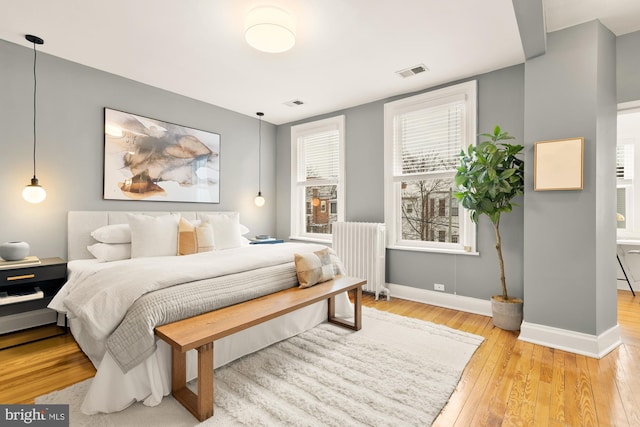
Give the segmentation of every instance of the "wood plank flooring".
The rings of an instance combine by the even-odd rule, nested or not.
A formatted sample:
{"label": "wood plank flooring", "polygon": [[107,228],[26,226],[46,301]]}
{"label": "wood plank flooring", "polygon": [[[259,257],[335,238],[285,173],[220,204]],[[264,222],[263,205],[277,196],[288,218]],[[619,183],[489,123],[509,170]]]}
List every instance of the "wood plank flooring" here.
{"label": "wood plank flooring", "polygon": [[[363,303],[381,310],[429,321],[483,336],[485,340],[473,356],[449,402],[435,422],[437,426],[640,426],[640,295],[634,298],[630,291],[618,291],[618,316],[623,344],[602,359],[598,360],[516,340],[518,333],[503,331],[492,326],[491,318],[394,298],[390,301],[374,301],[372,297],[365,296]],[[0,351],[0,403],[32,403],[36,396],[60,389],[93,376],[96,372],[89,360],[80,350],[70,334]]]}

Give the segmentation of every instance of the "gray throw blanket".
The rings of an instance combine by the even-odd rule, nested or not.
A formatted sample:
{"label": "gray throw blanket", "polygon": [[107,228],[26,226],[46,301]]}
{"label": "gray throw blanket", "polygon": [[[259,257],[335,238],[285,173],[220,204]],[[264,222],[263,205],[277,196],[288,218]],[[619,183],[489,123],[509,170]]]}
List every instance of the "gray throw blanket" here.
{"label": "gray throw blanket", "polygon": [[263,268],[169,287],[146,294],[138,299],[130,308],[120,324],[107,340],[106,348],[125,374],[152,354],[156,348],[154,327],[176,321],[296,286],[297,280],[294,262]]}

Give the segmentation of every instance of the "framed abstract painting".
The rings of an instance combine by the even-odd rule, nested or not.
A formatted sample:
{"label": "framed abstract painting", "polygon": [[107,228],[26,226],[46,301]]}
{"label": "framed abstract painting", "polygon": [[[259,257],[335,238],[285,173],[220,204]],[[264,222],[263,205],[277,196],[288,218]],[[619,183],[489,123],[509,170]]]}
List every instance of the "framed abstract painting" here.
{"label": "framed abstract painting", "polygon": [[104,125],[104,199],[119,200],[137,200],[204,203],[219,203],[220,175],[220,134],[200,130],[116,110],[105,108]]}

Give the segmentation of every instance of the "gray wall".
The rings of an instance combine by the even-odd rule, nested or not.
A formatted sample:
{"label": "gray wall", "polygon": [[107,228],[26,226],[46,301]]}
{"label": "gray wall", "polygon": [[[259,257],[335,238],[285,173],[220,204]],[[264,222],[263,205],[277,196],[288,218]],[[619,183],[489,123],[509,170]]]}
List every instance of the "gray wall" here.
{"label": "gray wall", "polygon": [[[38,52],[37,176],[47,192],[47,198],[42,204],[32,205],[22,200],[21,193],[32,177],[32,150],[33,50],[0,40],[0,126],[3,136],[0,140],[0,192],[3,202],[0,208],[0,241],[23,240],[31,244],[31,253],[41,257],[58,256],[66,258],[66,215],[68,210],[136,210],[140,211],[193,210],[235,210],[240,212],[242,222],[250,228],[252,234],[275,233],[275,145],[276,127],[263,122],[262,155],[262,190],[268,202],[263,208],[254,207],[253,200],[258,188],[258,123],[256,119],[61,59]],[[221,203],[213,204],[102,200],[103,156],[103,107],[112,108],[221,134]]]}
{"label": "gray wall", "polygon": [[[615,234],[615,139],[616,116],[615,89],[615,36],[597,21],[548,34],[546,54],[525,62],[525,136],[527,165],[525,181],[524,249],[525,321],[590,334],[598,334],[616,325]],[[584,190],[533,192],[533,149],[536,141],[570,138],[584,136]]]}
{"label": "gray wall", "polygon": [[[384,148],[384,103],[412,95],[390,98],[298,122],[278,126],[277,137],[278,237],[288,237],[290,228],[290,173],[291,151],[290,130],[292,125],[342,114],[346,115],[346,221],[384,222],[383,182]],[[431,290],[435,282],[445,284],[446,292],[486,299],[499,292],[499,274],[493,227],[487,218],[482,218],[478,230],[478,245],[480,256],[458,255],[392,250],[387,250],[387,282]],[[518,65],[478,76],[478,133],[491,131],[498,124],[522,143],[524,131],[524,65]],[[517,207],[513,213],[504,216],[501,225],[507,282],[510,292],[515,296],[523,296],[523,210]]]}
{"label": "gray wall", "polygon": [[616,44],[616,52],[617,98],[617,103],[640,100],[640,31],[617,37]]}

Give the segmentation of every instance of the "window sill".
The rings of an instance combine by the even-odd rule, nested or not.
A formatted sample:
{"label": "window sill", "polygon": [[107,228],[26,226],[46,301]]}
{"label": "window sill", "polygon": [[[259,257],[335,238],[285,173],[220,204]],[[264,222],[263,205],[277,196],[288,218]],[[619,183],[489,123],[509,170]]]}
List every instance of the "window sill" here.
{"label": "window sill", "polygon": [[391,245],[386,247],[387,249],[396,250],[410,251],[421,252],[435,253],[448,254],[460,255],[479,256],[479,252],[469,252],[462,250],[451,249],[433,248],[407,246]]}
{"label": "window sill", "polygon": [[318,243],[331,245],[332,243],[332,239],[322,239],[309,237],[293,236],[289,236],[290,241],[291,240],[298,241],[304,241],[314,243]]}

